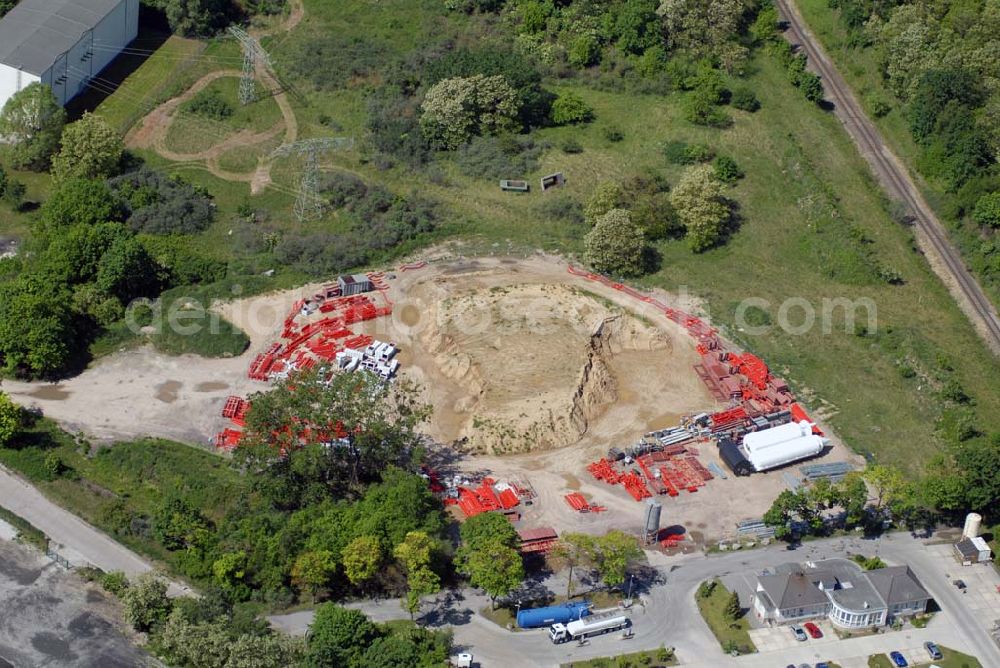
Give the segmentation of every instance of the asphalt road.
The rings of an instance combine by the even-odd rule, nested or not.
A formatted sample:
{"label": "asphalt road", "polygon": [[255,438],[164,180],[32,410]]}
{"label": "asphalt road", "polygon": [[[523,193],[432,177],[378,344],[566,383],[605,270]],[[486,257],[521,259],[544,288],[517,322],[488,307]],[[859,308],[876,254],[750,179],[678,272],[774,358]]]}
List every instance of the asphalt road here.
{"label": "asphalt road", "polygon": [[[155,569],[149,562],[73,514],[49,500],[34,487],[0,466],[0,505],[21,517],[43,532],[49,537],[54,550],[74,565],[93,565],[107,572],[119,569],[131,578]],[[175,582],[170,582],[169,594],[173,596],[193,594],[189,588]]]}
{"label": "asphalt road", "polygon": [[900,160],[890,149],[855,97],[851,89],[808,28],[793,0],[777,0],[776,5],[782,17],[788,22],[787,40],[801,47],[808,57],[809,68],[822,77],[826,99],[834,106],[834,112],[840,120],[890,198],[904,204],[913,215],[918,240],[933,269],[944,282],[981,337],[996,354],[1000,355],[1000,316],[980,285],[967,269],[960,254],[952,244],[945,229],[925,200]]}
{"label": "asphalt road", "polygon": [[[951,589],[945,569],[959,566],[940,561],[923,543],[907,534],[894,534],[876,542],[843,538],[814,541],[792,552],[779,545],[747,551],[709,555],[700,554],[669,558],[654,553],[652,560],[662,580],[641,595],[641,604],[632,609],[634,640],[621,641],[616,634],[595,638],[585,647],[551,644],[544,630],[508,632],[474,612],[489,606],[488,598],[466,591],[449,593],[446,598],[425,605],[423,622],[431,627],[452,627],[457,645],[473,653],[483,668],[519,666],[554,666],[570,661],[656,648],[662,645],[675,647],[683,665],[711,667],[728,666],[751,668],[828,660],[842,662],[905,647],[920,647],[926,639],[978,656],[985,666],[1000,666],[1000,651],[988,636],[984,620],[978,620],[968,609],[961,595]],[[889,563],[909,564],[943,610],[926,629],[915,629],[838,641],[820,646],[807,643],[787,649],[733,658],[724,654],[697,610],[694,595],[698,584],[711,577],[744,574],[751,579],[755,572],[786,562],[844,556],[847,552],[871,555],[877,553]],[[352,604],[379,622],[407,617],[396,599]],[[275,626],[290,633],[305,633],[313,615],[308,611],[270,618]],[[545,583],[556,591],[565,581]]]}
{"label": "asphalt road", "polygon": [[120,611],[117,603],[94,586],[88,586],[84,582],[34,551],[12,542],[0,539],[0,639],[0,665],[4,668],[69,667],[78,668],[136,668],[142,666],[161,666],[159,662],[132,645],[117,627],[120,623]]}

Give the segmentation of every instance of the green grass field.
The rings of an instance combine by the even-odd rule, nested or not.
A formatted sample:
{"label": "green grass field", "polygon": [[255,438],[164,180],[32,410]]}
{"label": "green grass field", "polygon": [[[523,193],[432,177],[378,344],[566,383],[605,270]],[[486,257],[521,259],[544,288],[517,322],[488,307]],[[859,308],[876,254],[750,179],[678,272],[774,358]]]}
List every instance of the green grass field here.
{"label": "green grass field", "polygon": [[696,601],[700,612],[704,620],[722,647],[724,651],[736,650],[741,654],[755,653],[757,650],[748,632],[750,626],[745,614],[733,624],[725,617],[725,611],[730,593],[720,582],[716,581],[716,585],[708,596],[703,598],[696,592]]}
{"label": "green grass field", "polygon": [[171,36],[151,56],[146,59],[122,82],[120,87],[100,104],[94,111],[120,132],[124,133],[147,112],[168,97],[182,72],[196,62],[206,45],[201,41]]}
{"label": "green grass field", "polygon": [[677,665],[677,660],[672,651],[664,648],[657,650],[644,651],[592,659],[561,664],[561,668],[628,668],[646,666],[666,666]]}

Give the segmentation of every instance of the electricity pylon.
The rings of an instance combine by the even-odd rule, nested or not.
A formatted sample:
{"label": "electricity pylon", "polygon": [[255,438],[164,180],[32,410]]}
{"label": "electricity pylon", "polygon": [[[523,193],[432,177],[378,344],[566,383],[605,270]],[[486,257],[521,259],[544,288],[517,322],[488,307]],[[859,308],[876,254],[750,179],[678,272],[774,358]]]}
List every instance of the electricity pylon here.
{"label": "electricity pylon", "polygon": [[325,206],[319,193],[319,154],[329,151],[353,147],[353,138],[319,138],[304,140],[279,146],[272,154],[272,158],[300,155],[305,156],[305,164],[294,206],[294,214],[300,223],[321,218]]}
{"label": "electricity pylon", "polygon": [[270,56],[263,48],[258,40],[239,27],[231,26],[228,30],[241,44],[243,55],[242,75],[240,83],[239,96],[240,103],[245,106],[254,102],[258,99],[255,81],[255,75],[258,64],[270,69],[274,64]]}

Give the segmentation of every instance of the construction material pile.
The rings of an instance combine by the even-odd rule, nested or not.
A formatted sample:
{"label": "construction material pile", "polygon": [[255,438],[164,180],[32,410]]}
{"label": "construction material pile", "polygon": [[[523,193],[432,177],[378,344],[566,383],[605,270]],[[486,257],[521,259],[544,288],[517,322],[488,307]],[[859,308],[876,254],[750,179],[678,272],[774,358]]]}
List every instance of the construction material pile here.
{"label": "construction material pile", "polygon": [[634,461],[638,469],[620,471],[618,462],[614,459],[603,458],[587,466],[588,471],[597,479],[612,485],[621,484],[638,501],[652,496],[652,492],[661,495],[678,496],[681,491],[695,492],[707,482],[717,477],[698,460],[698,452],[694,447],[677,444],[666,446],[653,446],[653,450],[637,456],[633,459],[627,456],[621,459],[627,463]]}
{"label": "construction material pile", "polygon": [[522,488],[515,484],[497,481],[493,478],[485,477],[477,488],[459,484],[445,487],[446,497],[444,501],[445,505],[457,505],[468,518],[485,512],[502,510],[507,511],[519,505],[521,498],[530,498],[534,495],[530,490]]}
{"label": "construction material pile", "polygon": [[570,506],[575,510],[582,513],[595,512],[603,512],[607,509],[603,506],[590,504],[582,494],[578,492],[574,492],[569,494],[565,495],[565,499]]}

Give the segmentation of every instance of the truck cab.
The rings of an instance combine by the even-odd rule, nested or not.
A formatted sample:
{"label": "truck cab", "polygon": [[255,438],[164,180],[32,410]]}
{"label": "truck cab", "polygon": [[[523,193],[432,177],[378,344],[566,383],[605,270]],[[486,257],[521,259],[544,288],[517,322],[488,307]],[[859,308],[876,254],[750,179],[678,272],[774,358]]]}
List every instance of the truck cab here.
{"label": "truck cab", "polygon": [[553,643],[558,644],[568,641],[570,639],[570,635],[565,624],[561,623],[555,623],[550,626],[549,631],[550,639]]}

